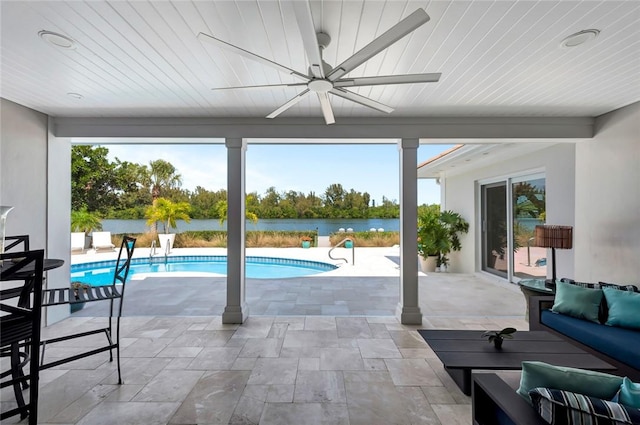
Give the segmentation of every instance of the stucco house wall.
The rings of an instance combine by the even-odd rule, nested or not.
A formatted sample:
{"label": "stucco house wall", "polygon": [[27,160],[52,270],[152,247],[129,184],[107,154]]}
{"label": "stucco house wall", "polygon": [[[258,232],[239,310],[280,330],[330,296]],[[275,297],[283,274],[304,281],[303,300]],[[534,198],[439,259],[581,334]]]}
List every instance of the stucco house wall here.
{"label": "stucco house wall", "polygon": [[[547,201],[547,223],[574,226],[574,158],[575,148],[573,143],[562,143],[501,162],[462,174],[446,176],[444,186],[446,193],[442,208],[458,212],[470,222],[470,230],[462,240],[462,250],[451,255],[451,272],[472,273],[481,270],[481,221],[480,186],[488,181],[530,173],[544,172],[546,177]],[[561,276],[573,276],[573,255],[570,250],[557,251],[557,273]]]}
{"label": "stucco house wall", "polygon": [[468,273],[480,271],[481,265],[479,186],[485,180],[517,174],[531,170],[545,170],[547,190],[547,223],[574,226],[574,248],[570,250],[556,250],[557,262],[557,275],[588,281],[606,281],[630,284],[640,284],[640,273],[637,266],[640,254],[640,187],[640,102],[596,118],[595,137],[571,143],[563,143],[462,174],[448,174],[441,178],[443,189],[443,208],[459,212],[470,221],[470,232],[462,239],[463,251],[451,255],[451,271]]}
{"label": "stucco house wall", "polygon": [[575,275],[577,279],[588,281],[601,281],[640,285],[640,269],[638,264],[640,259],[640,102],[596,118],[596,137],[576,145],[576,201],[575,262],[576,266]]}
{"label": "stucco house wall", "polygon": [[[70,175],[70,145],[68,140],[54,138],[49,131],[49,119],[47,115],[4,99],[0,99],[1,124],[0,131],[0,204],[14,206],[7,219],[7,235],[16,235],[29,234],[30,249],[45,249],[45,257],[62,259],[66,261],[62,267],[47,272],[46,284],[49,288],[64,287],[69,285],[70,261],[70,222],[69,217],[70,187],[62,188],[60,176]],[[47,325],[69,316],[68,305],[46,308],[44,320]]]}
{"label": "stucco house wall", "polygon": [[48,119],[46,115],[1,98],[0,155],[0,204],[14,207],[7,219],[7,235],[29,234],[32,248],[44,247],[46,243],[47,221],[46,209],[47,193],[47,131]]}

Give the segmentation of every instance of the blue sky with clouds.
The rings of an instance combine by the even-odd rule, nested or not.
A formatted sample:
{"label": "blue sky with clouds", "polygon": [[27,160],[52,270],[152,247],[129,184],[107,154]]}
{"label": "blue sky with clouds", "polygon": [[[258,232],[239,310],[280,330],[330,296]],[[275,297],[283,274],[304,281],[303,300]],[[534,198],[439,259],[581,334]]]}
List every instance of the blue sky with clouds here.
{"label": "blue sky with clouds", "polygon": [[[399,200],[399,168],[398,149],[396,144],[319,145],[249,144],[246,154],[246,192],[257,191],[261,196],[269,187],[274,186],[278,192],[293,190],[305,193],[314,191],[320,196],[330,184],[339,183],[347,190],[368,192],[378,205],[384,196],[392,200]],[[151,160],[163,159],[174,165],[182,177],[182,188],[193,190],[198,185],[213,191],[226,188],[226,147],[221,144],[142,145],[122,144],[118,145],[104,144],[109,150],[109,158],[148,165]],[[440,203],[440,189],[434,180],[420,179],[418,189],[418,203]],[[451,145],[421,145],[418,151],[418,162],[424,161],[451,147]]]}

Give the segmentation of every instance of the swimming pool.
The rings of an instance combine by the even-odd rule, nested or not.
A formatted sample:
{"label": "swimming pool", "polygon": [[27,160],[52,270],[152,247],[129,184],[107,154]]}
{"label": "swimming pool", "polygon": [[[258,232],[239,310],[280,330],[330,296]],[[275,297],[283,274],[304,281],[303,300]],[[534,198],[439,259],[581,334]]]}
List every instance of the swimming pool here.
{"label": "swimming pool", "polygon": [[[199,272],[226,275],[227,271],[226,256],[200,256],[175,256],[166,258],[162,257],[157,257],[152,260],[148,258],[134,258],[131,263],[128,280],[139,274],[174,272]],[[265,279],[298,277],[311,275],[333,270],[338,267],[331,264],[313,261],[281,258],[247,256],[245,273],[247,278]],[[84,282],[95,286],[112,284],[116,260],[71,265],[71,280]]]}

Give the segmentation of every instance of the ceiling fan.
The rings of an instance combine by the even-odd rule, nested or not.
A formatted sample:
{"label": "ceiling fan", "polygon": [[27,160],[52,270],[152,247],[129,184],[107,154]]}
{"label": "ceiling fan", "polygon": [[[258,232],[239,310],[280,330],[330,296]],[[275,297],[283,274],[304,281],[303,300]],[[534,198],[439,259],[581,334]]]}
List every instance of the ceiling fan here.
{"label": "ceiling fan", "polygon": [[306,87],[303,91],[269,114],[266,118],[274,118],[293,106],[312,93],[316,93],[319,100],[326,124],[334,124],[335,120],[328,93],[383,112],[391,113],[393,108],[369,98],[347,90],[346,87],[355,87],[379,85],[425,83],[439,81],[441,73],[431,73],[347,78],[343,77],[380,52],[430,20],[424,9],[418,9],[385,32],[339,65],[331,68],[322,58],[322,52],[330,42],[330,36],[324,33],[315,33],[310,7],[307,1],[294,1],[292,4],[309,64],[308,74],[304,74],[204,33],[200,33],[196,36],[200,41],[207,42],[290,75],[303,81],[299,83],[217,88],[212,90],[219,90],[272,87]]}

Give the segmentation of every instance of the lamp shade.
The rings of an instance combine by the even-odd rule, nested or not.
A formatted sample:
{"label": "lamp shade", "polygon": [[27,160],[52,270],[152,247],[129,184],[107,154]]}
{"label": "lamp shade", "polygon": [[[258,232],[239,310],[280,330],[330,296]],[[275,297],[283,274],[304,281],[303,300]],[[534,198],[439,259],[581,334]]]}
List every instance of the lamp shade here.
{"label": "lamp shade", "polygon": [[555,248],[560,249],[572,249],[572,226],[548,225],[537,225],[535,229],[535,245],[539,247]]}

